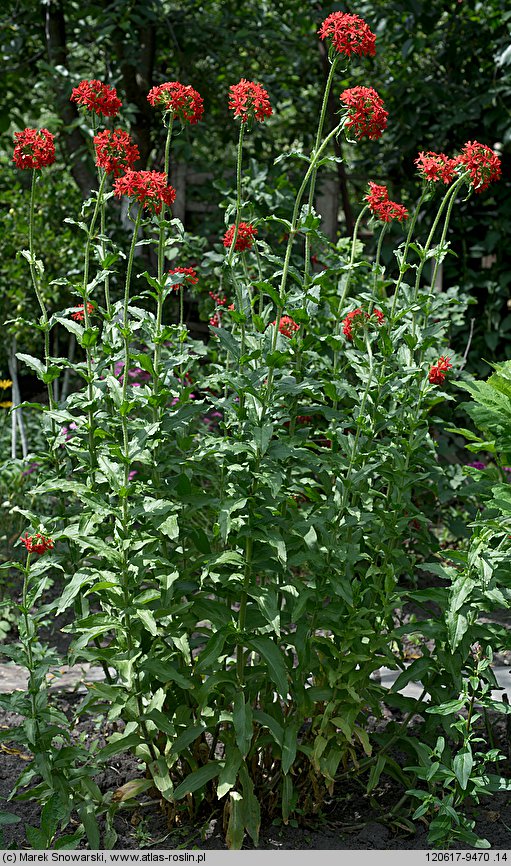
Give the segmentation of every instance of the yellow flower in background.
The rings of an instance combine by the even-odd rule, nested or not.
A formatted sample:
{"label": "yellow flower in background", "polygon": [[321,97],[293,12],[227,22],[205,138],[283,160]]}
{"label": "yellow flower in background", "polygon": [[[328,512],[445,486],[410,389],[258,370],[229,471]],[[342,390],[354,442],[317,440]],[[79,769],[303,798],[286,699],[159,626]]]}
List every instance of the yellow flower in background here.
{"label": "yellow flower in background", "polygon": [[12,407],[13,404],[12,401],[3,401],[1,402],[0,403],[0,408],[8,408]]}
{"label": "yellow flower in background", "polygon": [[12,381],[8,379],[3,379],[5,380],[0,380],[0,389],[5,390],[11,387],[12,385]]}

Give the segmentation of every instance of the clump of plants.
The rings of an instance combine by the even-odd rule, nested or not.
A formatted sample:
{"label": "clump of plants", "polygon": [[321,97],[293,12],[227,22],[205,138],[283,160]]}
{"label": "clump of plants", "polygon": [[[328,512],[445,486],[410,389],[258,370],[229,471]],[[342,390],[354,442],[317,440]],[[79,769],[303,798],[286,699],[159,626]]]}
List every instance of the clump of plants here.
{"label": "clump of plants", "polygon": [[[485,661],[505,636],[480,632],[473,616],[460,621],[468,595],[456,571],[446,569],[448,605],[420,626],[433,645],[408,667],[403,638],[412,627],[396,625],[395,611],[406,599],[437,600],[435,591],[411,589],[419,547],[430,539],[426,503],[440,476],[429,415],[445,399],[460,362],[448,349],[449,318],[467,299],[435,288],[437,271],[449,250],[449,220],[459,195],[484,192],[500,175],[499,157],[487,146],[471,140],[454,156],[422,151],[416,161],[422,188],[417,204],[397,203],[379,179],[369,182],[350,243],[329,244],[314,206],[317,174],[330,161],[333,137],[380,140],[389,120],[381,98],[371,86],[353,86],[340,93],[338,125],[325,133],[327,103],[339,73],[345,76],[358,56],[375,54],[375,35],[360,17],[335,11],[324,21],[318,35],[328,43],[330,67],[312,153],[292,151],[278,158],[304,170],[291,214],[256,219],[244,183],[244,143],[256,123],[270,123],[274,108],[264,87],[245,78],[229,88],[229,109],[238,128],[236,196],[226,211],[222,264],[207,272],[214,275],[209,340],[192,340],[184,316],[184,293],[201,290],[201,265],[183,258],[187,233],[171,212],[176,192],[168,183],[173,138],[183,126],[203,122],[204,104],[196,89],[174,81],[155,86],[147,96],[166,129],[163,171],[137,171],[138,152],[127,131],[114,126],[122,104],[114,89],[96,79],[84,81],[70,94],[91,121],[99,183],[74,224],[84,241],[83,271],[65,287],[77,301],[66,310],[48,308],[44,250],[37,251],[34,210],[56,156],[51,131],[27,129],[16,134],[15,164],[32,173],[26,258],[40,315],[31,325],[41,333],[42,357],[17,354],[47,388],[47,403],[36,408],[44,419],[47,447],[32,493],[42,507],[23,511],[25,560],[6,564],[21,575],[20,642],[9,653],[29,670],[29,692],[10,696],[7,703],[26,720],[2,737],[23,743],[33,754],[13,793],[38,798],[52,817],[39,831],[38,846],[72,844],[85,832],[90,847],[114,846],[113,815],[127,802],[156,790],[171,821],[221,811],[228,847],[241,848],[247,833],[257,846],[262,820],[307,819],[317,814],[339,778],[364,773],[369,793],[387,773],[422,801],[414,816],[431,820],[431,842],[440,845],[459,839],[483,846],[462,816],[465,797],[481,790],[486,766],[500,756],[471,751],[474,701],[491,674]],[[124,727],[93,755],[71,741],[68,721],[49,701],[45,678],[52,660],[37,638],[40,618],[74,608],[69,661],[85,660],[104,668],[104,682],[91,684],[79,714],[101,711]],[[126,749],[135,752],[146,771],[114,794],[101,792],[93,778],[100,767]],[[118,249],[109,232],[119,198],[127,199],[133,231],[129,250]],[[405,710],[404,722],[382,735],[369,734],[369,717],[381,718],[383,702]],[[73,360],[51,353],[53,329],[64,329],[74,336],[81,353]],[[454,706],[470,713],[437,741],[431,714],[447,719]],[[366,222],[377,235],[375,259],[366,259],[358,231]],[[386,232],[396,237],[395,262],[387,271],[379,257]],[[402,672],[389,694],[374,676],[382,664]],[[414,677],[424,684],[423,698],[410,703],[397,690]],[[468,646],[476,634],[480,645],[477,670],[464,679]],[[56,398],[55,383],[71,369],[77,386],[64,400]],[[406,724],[416,715],[424,718],[424,740],[409,736]],[[62,578],[62,593],[47,603],[44,592],[52,575]],[[392,747],[399,745],[413,758],[407,770],[397,766]],[[58,838],[76,812],[82,825],[77,833]],[[313,259],[312,248],[323,248],[330,265],[324,269]],[[401,802],[386,817],[404,815]],[[285,249],[274,241],[285,234]]]}

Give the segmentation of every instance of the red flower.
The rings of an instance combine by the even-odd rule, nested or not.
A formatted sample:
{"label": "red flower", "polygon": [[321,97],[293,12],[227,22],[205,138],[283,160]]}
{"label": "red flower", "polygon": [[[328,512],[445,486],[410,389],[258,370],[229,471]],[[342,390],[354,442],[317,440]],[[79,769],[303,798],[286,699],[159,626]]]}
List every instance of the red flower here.
{"label": "red flower", "polygon": [[17,167],[21,169],[39,169],[51,165],[55,160],[54,136],[45,128],[39,129],[26,128],[21,132],[16,132],[14,135],[16,140],[13,155],[13,160]]}
{"label": "red flower", "polygon": [[238,84],[230,86],[229,109],[234,110],[234,117],[241,116],[241,122],[245,123],[253,118],[261,122],[272,114],[272,110],[267,91],[258,84],[242,78]]}
{"label": "red flower", "polygon": [[118,129],[114,131],[105,130],[97,134],[94,138],[94,144],[96,152],[96,165],[104,169],[108,174],[112,174],[117,178],[125,171],[132,168],[133,164],[138,160],[140,156],[138,146],[134,144],[129,134],[122,130]]}
{"label": "red flower", "polygon": [[473,186],[475,192],[479,193],[487,189],[490,183],[499,179],[501,175],[501,161],[495,152],[489,147],[475,141],[466,143],[456,162],[461,165],[470,172],[470,176]]}
{"label": "red flower", "polygon": [[371,209],[373,209],[383,202],[388,201],[388,190],[386,186],[377,184],[370,181],[369,184],[370,192],[365,198]]}
{"label": "red flower", "polygon": [[349,56],[353,54],[374,56],[376,52],[375,47],[376,38],[365,21],[357,15],[345,13],[337,11],[331,14],[326,18],[318,32],[321,39],[331,36],[333,45],[337,52]]}
{"label": "red flower", "polygon": [[37,533],[30,537],[26,531],[25,535],[20,537],[20,541],[26,548],[28,553],[33,553],[42,554],[54,547],[54,541],[50,538],[45,536],[40,533]]}
{"label": "red flower", "polygon": [[430,152],[420,152],[419,157],[415,160],[419,173],[424,180],[431,182],[436,182],[441,181],[446,184],[451,183],[455,176],[456,160],[450,158],[443,153]]}
{"label": "red flower", "polygon": [[[256,228],[244,222],[240,222],[238,226],[238,230],[234,249],[238,251],[250,250],[253,244],[253,239],[258,233]],[[235,225],[231,225],[225,234],[223,240],[223,247],[230,248],[235,231]]]}
{"label": "red flower", "polygon": [[213,292],[210,291],[208,294],[217,306],[225,306],[227,303],[227,298],[224,296],[222,297]]}
{"label": "red flower", "polygon": [[365,198],[373,215],[380,220],[387,223],[395,220],[402,221],[408,219],[408,211],[404,206],[390,200],[388,196],[388,189],[384,186],[369,182],[369,186],[370,192]]}
{"label": "red flower", "polygon": [[[348,313],[343,322],[343,333],[349,341],[353,340],[353,328],[362,325],[372,317],[360,308],[356,308],[356,309]],[[371,315],[373,315],[377,320],[378,325],[384,324],[384,316],[381,310],[374,308]]]}
{"label": "red flower", "polygon": [[[75,312],[71,314],[72,318],[77,321],[83,321],[85,317],[84,308],[84,304],[80,304]],[[91,302],[87,302],[87,311],[90,316],[94,310],[94,306]]]}
{"label": "red flower", "polygon": [[356,139],[360,139],[365,136],[372,140],[380,138],[387,125],[388,112],[383,107],[383,101],[374,89],[361,86],[357,86],[346,90],[340,96],[340,101],[346,105],[348,110],[344,122],[344,128],[351,130]]}
{"label": "red flower", "polygon": [[198,283],[198,277],[195,270],[192,268],[178,267],[168,271],[170,276],[177,274],[178,275],[182,275],[182,280],[178,282],[172,281],[171,282],[176,292],[186,284],[194,285]]}
{"label": "red flower", "polygon": [[428,376],[429,382],[432,384],[441,384],[444,380],[446,371],[452,368],[452,364],[450,362],[450,357],[441,356],[436,364],[431,366]]}
{"label": "red flower", "polygon": [[187,122],[191,124],[196,124],[201,118],[203,114],[203,99],[195,89],[189,85],[184,85],[176,81],[172,81],[153,87],[148,94],[147,98],[151,105],[161,107],[164,111],[168,111],[177,116],[183,124]]}
{"label": "red flower", "polygon": [[[286,315],[281,317],[279,323],[278,329],[281,334],[289,338],[292,338],[294,334],[298,331],[300,326],[290,317]],[[276,319],[270,324],[275,325],[276,323]]]}
{"label": "red flower", "polygon": [[175,201],[176,193],[173,187],[167,185],[167,179],[164,173],[152,171],[138,171],[128,170],[124,175],[116,180],[114,186],[114,192],[117,197],[125,196],[132,197],[144,207],[150,209],[153,213],[160,214],[163,204],[170,206]]}
{"label": "red flower", "polygon": [[103,115],[109,117],[113,117],[117,115],[122,105],[121,100],[117,97],[117,93],[115,88],[110,87],[98,80],[82,80],[78,86],[73,89],[70,100],[75,102],[80,106],[84,106],[87,110],[92,111],[99,115]]}

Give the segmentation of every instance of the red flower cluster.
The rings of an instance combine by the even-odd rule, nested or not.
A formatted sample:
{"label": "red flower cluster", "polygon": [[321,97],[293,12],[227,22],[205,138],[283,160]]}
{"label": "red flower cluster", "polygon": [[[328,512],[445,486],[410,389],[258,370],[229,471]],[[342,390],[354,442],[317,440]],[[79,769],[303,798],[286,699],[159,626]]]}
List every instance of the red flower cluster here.
{"label": "red flower cluster", "polygon": [[172,281],[171,282],[176,292],[186,284],[193,285],[198,283],[198,277],[196,271],[190,267],[178,267],[168,271],[169,275],[182,275],[182,280],[178,282]]}
{"label": "red flower cluster", "polygon": [[[286,315],[281,317],[279,322],[278,329],[281,334],[291,339],[298,330],[299,330],[300,326],[290,317]],[[276,319],[270,324],[275,325],[276,323]]]}
{"label": "red flower cluster", "polygon": [[365,198],[373,215],[382,221],[388,223],[394,220],[402,221],[408,219],[408,211],[404,206],[390,200],[388,195],[388,191],[386,187],[369,181],[370,192]]}
{"label": "red flower cluster", "polygon": [[456,161],[470,172],[471,179],[475,192],[479,193],[487,189],[491,182],[498,180],[501,175],[501,162],[498,156],[491,148],[476,141],[470,142],[466,143]]}
{"label": "red flower cluster", "polygon": [[209,295],[213,301],[217,306],[225,306],[227,302],[227,300],[226,296],[220,296],[217,294],[213,292],[209,291]]}
{"label": "red flower cluster", "polygon": [[96,165],[104,169],[108,174],[112,174],[117,178],[125,171],[132,168],[133,164],[139,159],[140,155],[138,147],[132,140],[129,134],[121,129],[118,129],[113,131],[105,130],[101,132],[94,137],[94,144],[96,152]]}
{"label": "red flower cluster", "polygon": [[[372,317],[360,308],[356,308],[356,309],[347,314],[342,324],[343,326],[343,332],[348,340],[353,340],[353,328],[362,325]],[[371,315],[375,317],[379,326],[384,323],[384,316],[381,310],[374,308]]]}
{"label": "red flower cluster", "polygon": [[[243,222],[239,222],[238,229],[234,250],[241,251],[250,250],[253,244],[253,239],[258,234],[257,229],[249,224]],[[223,244],[225,248],[230,248],[235,232],[235,225],[231,225],[226,232],[223,239]]]}
{"label": "red flower cluster", "polygon": [[[84,304],[80,304],[75,312],[71,316],[74,320],[79,322],[84,320],[85,316],[84,308]],[[87,311],[90,316],[94,310],[94,306],[91,302],[87,302]]]}
{"label": "red flower cluster", "polygon": [[165,173],[152,171],[138,171],[128,170],[124,175],[116,180],[114,186],[114,192],[117,197],[126,196],[133,198],[142,205],[156,214],[160,214],[163,204],[170,206],[175,201],[176,193],[173,187],[167,185],[167,180]]}
{"label": "red flower cluster", "polygon": [[376,52],[375,47],[376,38],[365,21],[357,15],[345,13],[339,11],[331,14],[326,18],[318,32],[321,39],[331,36],[333,45],[336,51],[349,57],[353,54],[374,56]]}
{"label": "red flower cluster", "polygon": [[387,125],[388,112],[383,107],[383,101],[374,89],[362,86],[357,86],[346,90],[340,96],[340,101],[345,104],[348,109],[344,123],[345,128],[351,130],[356,139],[360,139],[365,136],[372,140],[380,138]]}
{"label": "red flower cluster", "polygon": [[13,160],[17,167],[21,169],[39,169],[51,165],[55,160],[54,136],[45,128],[37,129],[26,128],[21,132],[14,133],[15,141],[15,145],[13,155]]}
{"label": "red flower cluster", "polygon": [[454,178],[457,161],[448,157],[443,153],[430,152],[420,152],[419,157],[415,160],[419,173],[424,180],[435,183],[440,181],[448,185]]}
{"label": "red flower cluster", "polygon": [[450,362],[450,357],[441,356],[436,364],[431,366],[428,377],[430,384],[441,384],[444,380],[446,371],[452,368],[452,364]]}
{"label": "red flower cluster", "polygon": [[70,100],[75,102],[80,106],[84,106],[88,111],[93,111],[98,115],[103,115],[109,117],[113,117],[117,115],[122,105],[121,100],[117,97],[117,93],[115,88],[110,87],[98,80],[82,80],[78,86],[73,89]]}
{"label": "red flower cluster", "polygon": [[267,91],[260,85],[242,78],[238,84],[230,86],[229,109],[233,110],[235,117],[239,116],[243,124],[254,118],[261,122],[272,114],[272,110]]}
{"label": "red flower cluster", "polygon": [[26,547],[28,554],[33,552],[41,555],[54,547],[54,541],[50,538],[45,536],[40,533],[37,533],[30,537],[26,531],[25,535],[20,537],[20,542]]}
{"label": "red flower cluster", "polygon": [[148,94],[147,98],[152,106],[157,106],[177,116],[184,123],[196,124],[201,118],[203,114],[203,99],[195,89],[189,85],[184,85],[176,81],[172,81],[153,87]]}

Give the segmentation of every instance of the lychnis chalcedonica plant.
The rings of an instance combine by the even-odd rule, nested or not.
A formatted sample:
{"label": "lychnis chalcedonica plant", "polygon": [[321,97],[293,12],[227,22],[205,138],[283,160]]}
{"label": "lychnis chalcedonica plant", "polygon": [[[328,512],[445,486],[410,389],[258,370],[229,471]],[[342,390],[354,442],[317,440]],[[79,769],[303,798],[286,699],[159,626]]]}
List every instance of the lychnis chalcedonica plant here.
{"label": "lychnis chalcedonica plant", "polygon": [[[186,230],[170,213],[176,192],[168,183],[174,133],[203,119],[203,102],[195,88],[173,81],[154,86],[147,99],[162,118],[165,145],[162,171],[136,170],[138,151],[126,130],[96,127],[122,108],[115,90],[95,79],[81,82],[70,95],[91,121],[98,183],[75,226],[84,236],[83,272],[69,287],[78,300],[75,307],[59,312],[46,308],[43,252],[35,251],[34,205],[54,156],[52,133],[45,129],[17,132],[15,164],[32,172],[27,259],[41,313],[37,326],[44,338],[43,359],[20,355],[47,386],[47,458],[33,494],[66,500],[58,514],[24,513],[34,539],[40,532],[54,544],[23,572],[31,587],[30,609],[41,600],[43,574],[55,567],[65,572],[61,596],[46,608],[56,615],[75,607],[69,661],[86,660],[104,668],[104,681],[92,684],[80,712],[101,710],[125,725],[92,757],[29,735],[43,710],[27,704],[24,741],[35,757],[23,780],[43,802],[57,803],[62,827],[76,809],[91,846],[100,847],[98,815],[108,815],[104,845],[113,845],[112,813],[128,799],[154,789],[170,815],[222,810],[228,847],[241,848],[246,832],[257,845],[261,820],[316,814],[338,778],[365,770],[370,791],[385,771],[412,788],[419,774],[401,772],[391,751],[396,734],[379,741],[369,733],[368,716],[380,717],[386,694],[373,674],[383,665],[407,671],[403,642],[394,618],[416,562],[414,541],[428,536],[424,502],[440,473],[429,428],[429,410],[444,398],[447,376],[456,375],[457,361],[447,346],[451,309],[467,303],[460,292],[435,290],[437,272],[449,248],[449,220],[459,194],[483,191],[500,176],[499,159],[487,145],[469,141],[455,157],[424,151],[416,158],[422,192],[413,208],[393,201],[386,185],[370,181],[350,243],[329,244],[314,207],[317,173],[330,161],[333,138],[344,133],[354,145],[365,137],[378,141],[389,120],[380,95],[371,86],[353,86],[340,93],[338,125],[324,134],[327,105],[339,74],[345,76],[358,56],[375,54],[375,35],[360,17],[335,11],[325,19],[318,34],[329,46],[329,73],[311,154],[292,152],[278,159],[305,167],[291,214],[256,219],[246,193],[244,144],[257,123],[271,123],[274,107],[261,84],[244,79],[230,87],[229,109],[239,129],[235,199],[227,209],[223,264],[207,271],[214,306],[208,342],[191,339],[184,315],[184,295],[201,289],[201,267],[184,259]],[[93,779],[96,768],[124,750],[133,750],[148,772],[115,797],[101,792]],[[109,232],[119,198],[126,200],[133,231],[128,251],[118,249]],[[51,356],[49,335],[54,327],[71,330],[82,352],[79,360]],[[62,404],[55,400],[52,383],[70,367],[80,385]],[[24,629],[25,663],[42,696],[45,683],[28,648],[36,633]],[[366,259],[359,234],[364,223],[377,233],[375,261]],[[395,232],[395,262],[386,269],[380,257],[385,233]],[[406,721],[427,707],[421,699],[411,707],[398,736],[406,738]],[[312,249],[323,249],[329,267],[321,268]],[[276,230],[286,238],[284,251],[272,244]]]}

